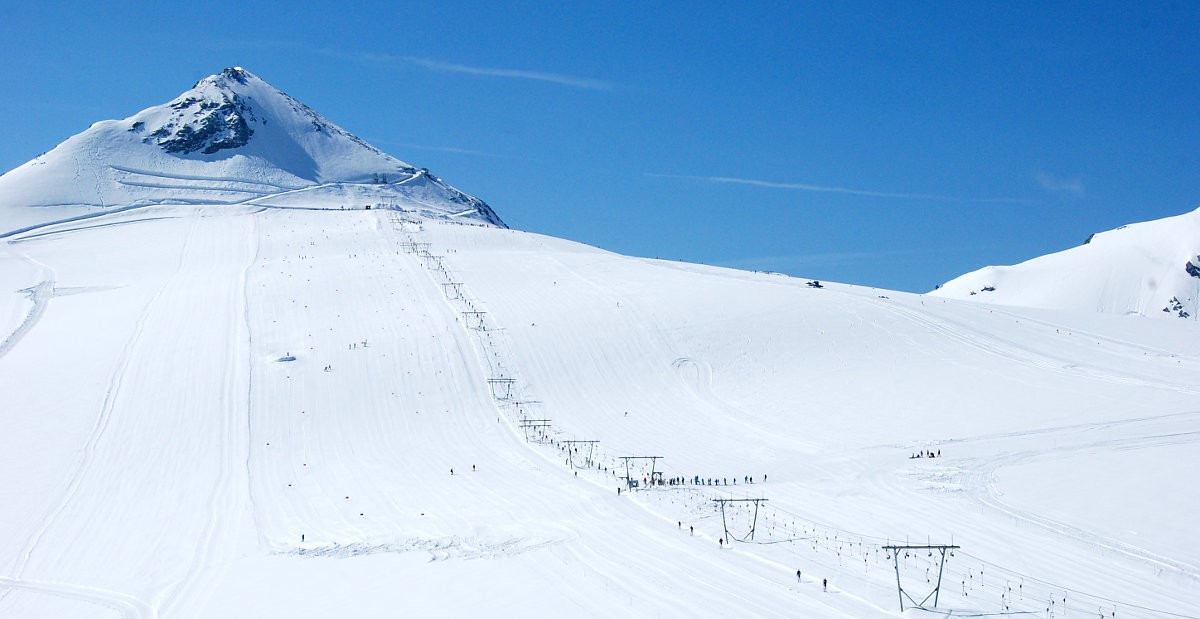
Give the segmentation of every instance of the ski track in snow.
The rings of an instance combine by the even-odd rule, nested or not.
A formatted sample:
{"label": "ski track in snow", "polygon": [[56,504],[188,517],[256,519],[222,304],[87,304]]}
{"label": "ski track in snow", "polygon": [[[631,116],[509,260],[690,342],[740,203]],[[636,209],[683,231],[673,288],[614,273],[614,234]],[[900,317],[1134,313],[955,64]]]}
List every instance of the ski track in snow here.
{"label": "ski track in snow", "polygon": [[21,340],[36,324],[43,314],[50,298],[53,294],[55,282],[54,273],[52,269],[31,259],[23,253],[20,257],[28,263],[37,267],[42,273],[42,280],[34,286],[20,291],[27,295],[31,303],[29,310],[21,323],[0,342],[0,357],[3,357],[17,345]]}
{"label": "ski track in snow", "polygon": [[264,193],[271,191],[302,189],[301,186],[279,184],[266,181],[243,178],[193,175],[179,174],[178,173],[166,174],[150,170],[142,170],[124,166],[108,165],[110,169],[136,176],[143,176],[157,179],[198,181],[207,182],[229,182],[238,183],[265,188],[257,191]]}
{"label": "ski track in snow", "polygon": [[8,241],[13,244],[24,243],[53,236],[62,235],[78,232],[84,232],[109,227],[129,225],[145,223],[157,220],[174,218],[170,216],[165,216],[161,217],[144,217],[126,220],[97,223],[90,225],[84,225],[68,227],[30,234],[24,234],[17,238]]}
{"label": "ski track in snow", "polygon": [[23,580],[0,576],[0,587],[10,591],[25,591],[66,598],[100,606],[110,609],[123,619],[152,619],[157,616],[153,608],[136,598],[117,592],[91,587],[56,582]]}
{"label": "ski track in snow", "polygon": [[[85,476],[92,472],[98,446],[104,437],[121,390],[126,371],[140,342],[146,317],[167,288],[165,282],[145,306],[136,322],[133,334],[127,341],[121,352],[116,370],[110,379],[104,401],[80,455],[66,483],[65,491],[47,514],[40,519],[41,525],[27,541],[12,570],[16,580],[21,580],[30,561],[42,540],[55,525],[79,490]],[[176,267],[176,274],[182,268],[184,256],[193,236],[189,232]],[[0,594],[0,604],[4,596]]]}
{"label": "ski track in snow", "polygon": [[[1103,536],[1006,504],[995,484],[995,472],[1004,466],[1057,457],[1074,452],[1093,453],[1200,442],[1200,428],[1192,431],[1164,433],[1141,433],[1134,435],[1040,449],[1008,452],[992,458],[981,459],[967,467],[964,476],[964,489],[978,502],[1006,516],[1034,524],[1063,537],[1076,540],[1083,544],[1125,554],[1133,558],[1176,571],[1200,584],[1200,567],[1139,548],[1112,538]],[[1136,432],[1138,422],[1158,422],[1161,418],[1134,419],[1123,425],[1123,431]],[[1200,418],[1200,412],[1186,415],[1193,419]]]}
{"label": "ski track in snow", "polygon": [[231,187],[213,186],[207,186],[195,184],[186,184],[180,185],[164,183],[156,183],[145,181],[117,180],[118,183],[124,186],[155,189],[198,191],[205,192],[236,193],[241,193],[252,194],[253,197],[263,197],[266,195],[264,191]]}
{"label": "ski track in snow", "polygon": [[[853,533],[854,524],[822,522],[786,489],[760,513],[759,539],[747,544],[749,516],[741,510],[727,514],[732,548],[716,548],[723,522],[710,501],[729,489],[673,487],[612,497],[613,476],[578,466],[558,442],[575,435],[557,421],[541,435],[520,426],[521,417],[557,416],[522,369],[530,351],[517,332],[500,325],[467,277],[456,275],[454,248],[417,252],[418,242],[436,242],[419,221],[379,212],[354,214],[332,243],[324,214],[266,209],[227,218],[237,224],[201,228],[210,213],[194,211],[175,270],[158,283],[123,346],[96,419],[59,496],[1,583],[0,605],[11,591],[24,590],[97,604],[128,618],[198,615],[222,588],[241,533],[253,532],[260,552],[308,562],[425,553],[430,561],[536,561],[561,583],[575,582],[553,570],[556,564],[583,566],[593,587],[664,609],[735,608],[760,616],[782,615],[773,592],[784,592],[802,614],[824,616],[890,616],[889,568],[868,550],[883,540]],[[52,582],[28,568],[79,513],[68,516],[90,479],[112,468],[98,453],[119,448],[108,430],[121,414],[131,366],[152,364],[149,318],[158,338],[187,298],[183,285],[215,251],[243,257],[232,280],[216,279],[197,289],[220,301],[203,312],[227,340],[210,352],[212,408],[196,410],[210,416],[203,515],[171,534],[195,534],[178,553],[181,569],[144,601],[106,588]],[[921,482],[965,497],[993,516],[977,519],[970,510],[952,511],[942,524],[983,538],[994,522],[1019,521],[1061,540],[1040,567],[1051,575],[1070,573],[1079,557],[1098,550],[1200,580],[1196,566],[1006,504],[994,483],[995,471],[1012,464],[1086,453],[1198,442],[1194,412],[992,434],[923,444],[968,447],[981,455],[928,462],[929,469],[906,473],[892,458],[907,445],[875,447],[813,463],[814,469],[859,477],[865,495],[905,497],[919,511],[939,509],[945,499],[921,490]],[[671,407],[751,420],[742,404],[714,391],[714,367],[701,355],[683,354],[655,313],[551,254],[548,258],[576,277],[574,284],[629,315],[623,326],[634,347],[616,358],[599,349],[588,362],[618,372],[641,371],[636,359],[661,359],[660,371],[648,383],[681,400]],[[1078,367],[937,314],[872,302],[922,329],[1019,366],[1145,389],[1197,393],[1187,385]],[[27,290],[34,307],[0,348],[2,357],[37,323],[55,289],[55,273],[44,266],[42,282]],[[791,580],[795,566],[840,576],[827,597]],[[21,239],[38,240],[61,233],[106,234],[120,223],[166,224],[153,217],[42,232]],[[498,510],[488,527],[455,512],[463,499]],[[671,424],[637,410],[642,435],[670,434]],[[703,579],[684,583],[666,557],[685,560]],[[312,259],[328,242],[351,253],[339,262]],[[1086,567],[1099,583],[1122,575],[1122,565]],[[594,609],[579,592],[559,591],[555,599]],[[669,525],[683,517],[699,526],[695,538]],[[965,560],[948,574],[962,580],[966,600],[969,563]],[[621,544],[621,553],[607,552],[617,532],[621,537],[654,542]],[[247,239],[246,246],[205,245],[215,238]],[[987,564],[1005,576],[1038,575],[1037,569],[1006,570]],[[850,323],[875,320],[865,311],[850,316]],[[1141,351],[1136,345],[1109,337],[1107,343]],[[469,458],[485,465],[479,474],[468,472]],[[597,457],[612,466],[613,452],[602,448]],[[671,586],[643,594],[647,582]],[[292,363],[275,362],[285,352],[295,353]],[[770,429],[739,429],[742,438]],[[846,565],[863,559],[859,573]],[[1152,609],[1142,616],[1172,616]],[[489,377],[514,381],[487,385]]]}
{"label": "ski track in snow", "polygon": [[[8,238],[24,234],[32,231],[67,223],[101,217],[105,217],[125,212],[156,206],[152,204],[136,204],[127,206],[106,208],[105,210],[97,211],[35,224],[11,230],[0,232],[0,239]],[[70,207],[100,207],[100,205],[86,204],[62,204],[55,206]]]}
{"label": "ski track in snow", "polygon": [[[116,372],[112,375],[102,408],[97,416],[93,429],[83,449],[83,453],[67,484],[67,490],[58,503],[46,517],[42,519],[43,525],[28,543],[15,572],[19,578],[42,538],[66,508],[77,491],[85,474],[90,472],[97,447],[103,438],[121,391],[127,369],[141,340],[145,319],[166,289],[166,285],[160,287],[152,299],[147,303],[135,325],[134,333],[122,350]],[[187,253],[192,236],[189,232],[185,245],[180,253],[180,261],[176,268],[177,274],[182,267],[183,256]]]}
{"label": "ski track in snow", "polygon": [[944,318],[936,318],[890,303],[876,303],[881,307],[960,343],[995,356],[1038,369],[1117,384],[1167,388],[1190,394],[1200,394],[1200,388],[1190,385],[1157,381],[1152,379],[1116,374],[1097,368],[1082,367],[1060,359],[1055,359],[1012,344],[993,334],[984,335],[978,331]]}
{"label": "ski track in snow", "polygon": [[[233,526],[228,520],[237,513],[238,500],[245,496],[242,464],[249,453],[246,424],[249,416],[248,393],[250,334],[247,319],[247,276],[257,257],[257,225],[252,225],[253,235],[242,231],[241,237],[253,244],[254,251],[247,253],[249,260],[244,263],[227,297],[228,301],[224,313],[232,334],[221,376],[220,427],[217,442],[219,471],[214,482],[203,531],[199,537],[191,564],[176,588],[160,605],[162,615],[170,615],[175,608],[183,610],[196,607],[208,592],[216,578],[215,570],[222,561],[227,561],[232,547]],[[244,218],[253,224],[257,223],[257,213]]]}
{"label": "ski track in snow", "polygon": [[[481,365],[492,376],[514,377],[519,375],[501,350],[511,350],[508,345],[500,344],[491,335],[503,332],[503,328],[482,320],[473,324],[464,319],[461,324],[463,328],[474,332]],[[681,378],[704,397],[732,410],[731,406],[721,401],[711,391],[711,369],[706,363],[689,358],[680,358],[673,363]],[[860,617],[874,615],[880,611],[877,607],[855,594],[822,601],[824,616]],[[531,440],[528,434],[523,437],[511,417],[505,416],[514,439],[525,438],[524,447],[553,466],[557,460],[546,450],[537,448],[546,446],[543,441]],[[453,279],[442,257],[426,253],[424,262],[434,284],[444,284]],[[454,296],[447,292],[446,301],[455,311],[454,302],[459,301],[470,311],[480,311],[482,306],[463,288],[457,287]],[[592,552],[580,557],[589,566],[603,562],[612,565],[602,573],[620,574],[620,565],[629,559],[623,557],[616,565],[607,557]],[[755,561],[772,573],[790,573],[790,568],[782,564],[751,553],[740,552],[742,557]],[[726,598],[732,597],[743,609],[754,608],[759,601],[748,595],[743,595],[736,589],[722,589],[721,595]],[[634,502],[636,508],[643,511],[644,515],[669,525],[671,518],[658,512],[646,502]],[[517,399],[511,391],[492,391],[499,412],[504,413],[505,404]],[[423,226],[407,227],[393,223],[395,231],[406,234],[409,245],[416,247],[417,241],[414,232],[420,233]],[[726,565],[706,562],[710,570],[728,571]],[[704,493],[693,496],[703,503],[707,503],[710,497]],[[660,572],[659,577],[665,580],[671,579],[673,574]],[[712,543],[712,538],[701,533],[700,538]],[[682,599],[676,606],[684,606]],[[737,552],[731,546],[728,551]]]}
{"label": "ski track in snow", "polygon": [[[1195,565],[1005,503],[995,483],[995,473],[1005,466],[1041,460],[1051,460],[1074,454],[1101,454],[1110,452],[1200,442],[1200,429],[1171,431],[1189,427],[1196,429],[1200,414],[1192,412],[1040,429],[934,442],[930,445],[972,454],[995,449],[995,455],[909,460],[919,468],[897,470],[892,462],[862,471],[862,479],[881,492],[905,497],[909,510],[937,509],[933,498],[948,491],[962,494],[991,513],[1010,523],[1029,536],[1029,526],[1048,534],[1047,539],[1064,540],[1084,554],[1103,558],[1086,566],[1093,579],[1109,580],[1117,574],[1121,579],[1141,581],[1145,587],[1164,577],[1163,572],[1174,572],[1181,581],[1200,587],[1200,569]],[[963,550],[959,552],[992,573],[990,589],[996,589],[999,582],[1024,583],[1027,600],[1009,600],[1013,608],[1034,608],[1037,604],[1034,590],[1072,597],[1078,610],[1082,601],[1112,608],[1121,607],[1123,616],[1192,617],[1192,614],[1172,612],[1112,598],[1095,586],[1073,587],[1047,582],[1045,574],[1056,564],[1073,565],[1076,559],[1055,549],[1040,558],[1041,573],[1002,565],[1008,562]],[[964,592],[982,594],[973,587],[983,585],[981,567],[973,571],[952,563],[949,574],[951,581],[971,582]],[[1113,555],[1149,567],[1149,571],[1134,570],[1112,562]],[[1029,445],[1032,437],[1045,447],[1008,449],[1005,445]],[[929,485],[914,494],[912,481]],[[892,452],[896,446],[866,449]],[[970,527],[959,525],[959,532],[970,531]],[[966,537],[983,538],[983,531]],[[1075,565],[1071,571],[1080,571],[1081,566]]]}
{"label": "ski track in snow", "polygon": [[[1134,558],[1162,565],[1171,565],[1191,575],[1191,568],[1156,554],[1133,548],[1110,539],[1090,534],[1083,530],[1044,519],[1037,519],[1035,515],[1030,521],[1035,522],[1059,535],[1069,536],[1082,543],[1120,551]],[[725,404],[711,392],[711,367],[702,361],[687,357],[680,357],[672,364],[681,379],[703,398],[721,405],[730,410],[734,408]],[[429,272],[442,274],[444,279],[451,279],[445,270],[445,265],[441,257],[432,257],[429,263],[436,266]],[[1002,506],[992,501],[992,506],[1009,516],[1028,517],[1034,515]],[[1022,362],[1027,360],[1000,349],[988,348],[987,352],[997,354],[1007,359]],[[1167,437],[1167,440],[1193,440],[1193,435]],[[1118,441],[1110,444],[1128,447],[1138,441]],[[491,358],[484,349],[482,357],[488,362]],[[477,310],[476,303],[468,303],[471,310]],[[892,473],[890,468],[883,474],[890,477]],[[410,235],[408,243],[415,243],[415,239]],[[777,569],[786,569],[782,565],[774,564]],[[862,537],[848,531],[851,536]],[[1019,436],[1027,433],[1013,433]],[[1037,367],[1047,367],[1041,363]],[[957,338],[961,341],[967,338]],[[978,498],[978,492],[973,492]],[[707,499],[701,495],[701,500]],[[1042,583],[1052,588],[1048,583]]]}

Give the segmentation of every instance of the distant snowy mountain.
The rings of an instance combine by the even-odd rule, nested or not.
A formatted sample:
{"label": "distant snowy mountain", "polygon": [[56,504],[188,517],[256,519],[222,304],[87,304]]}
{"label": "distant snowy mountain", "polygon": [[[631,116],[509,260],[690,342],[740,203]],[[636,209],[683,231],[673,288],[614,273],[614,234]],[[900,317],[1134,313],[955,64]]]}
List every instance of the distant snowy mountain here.
{"label": "distant snowy mountain", "polygon": [[0,226],[7,231],[103,210],[154,204],[227,203],[326,208],[364,207],[376,204],[437,217],[466,218],[501,226],[505,225],[486,203],[455,189],[438,178],[378,150],[242,68],[230,68],[206,78],[169,103],[152,107],[125,119],[99,122],[31,161],[0,177]]}
{"label": "distant snowy mountain", "polygon": [[976,300],[1003,305],[1197,319],[1200,293],[1200,213],[1199,209],[1183,215],[1123,226],[1115,230],[1094,234],[1081,246],[1030,260],[1014,266],[990,266],[961,276],[947,283],[931,294],[948,298]]}

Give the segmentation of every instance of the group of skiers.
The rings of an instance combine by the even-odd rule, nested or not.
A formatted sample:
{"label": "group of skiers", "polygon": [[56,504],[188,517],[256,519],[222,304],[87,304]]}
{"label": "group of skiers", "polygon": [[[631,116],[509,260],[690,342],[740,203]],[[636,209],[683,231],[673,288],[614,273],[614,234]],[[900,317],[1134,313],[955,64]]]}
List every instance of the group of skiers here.
{"label": "group of skiers", "polygon": [[[720,486],[737,485],[738,482],[736,477],[728,478],[703,478],[697,475],[690,479],[684,478],[672,478],[671,485],[689,485],[712,486]],[[743,483],[748,484],[755,484],[755,476],[743,476]],[[763,474],[761,481],[765,483],[767,479],[767,475]]]}
{"label": "group of skiers", "polygon": [[935,453],[933,450],[922,450],[911,455],[909,459],[926,458],[937,458],[942,456],[939,448]]}
{"label": "group of skiers", "polygon": [[[703,478],[697,475],[690,479],[682,476],[667,478],[657,475],[652,478],[644,476],[640,481],[640,487],[665,486],[683,486],[688,485],[711,486],[722,486],[737,485],[738,481],[736,477],[728,478]],[[755,476],[743,476],[743,484],[755,484]],[[636,488],[639,484],[639,480],[633,479],[629,485]],[[764,474],[761,480],[764,484],[768,476]]]}
{"label": "group of skiers", "polygon": [[[703,478],[697,475],[691,478],[681,476],[665,478],[657,474],[653,477],[644,477],[640,480],[635,478],[630,480],[628,485],[634,488],[638,487],[667,486],[683,486],[687,485],[710,486],[722,486],[737,485],[738,481],[736,477],[728,478]],[[743,476],[743,484],[755,484],[755,476]],[[760,480],[765,483],[768,478],[765,473]],[[622,490],[618,488],[618,495]],[[616,475],[615,469],[612,475]],[[608,469],[603,467],[606,472]]]}

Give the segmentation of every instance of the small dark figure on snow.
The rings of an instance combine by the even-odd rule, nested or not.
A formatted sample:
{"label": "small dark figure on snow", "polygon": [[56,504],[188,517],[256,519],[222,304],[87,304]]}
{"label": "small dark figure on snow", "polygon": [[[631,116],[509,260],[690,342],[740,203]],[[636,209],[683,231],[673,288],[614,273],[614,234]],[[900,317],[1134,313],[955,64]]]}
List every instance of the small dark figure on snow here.
{"label": "small dark figure on snow", "polygon": [[802,582],[802,575],[801,570],[797,570],[796,572],[798,580],[798,581]]}
{"label": "small dark figure on snow", "polygon": [[825,579],[823,579],[823,590],[826,591],[827,591],[827,578]]}

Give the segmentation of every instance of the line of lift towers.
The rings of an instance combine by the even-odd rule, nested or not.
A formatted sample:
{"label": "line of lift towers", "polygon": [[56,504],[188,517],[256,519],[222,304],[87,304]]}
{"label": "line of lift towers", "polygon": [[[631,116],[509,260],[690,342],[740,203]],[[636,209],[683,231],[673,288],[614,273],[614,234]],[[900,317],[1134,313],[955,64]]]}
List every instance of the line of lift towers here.
{"label": "line of lift towers", "polygon": [[[947,551],[952,555],[959,546],[941,544],[907,545],[886,545],[881,548],[892,557],[901,612],[905,611],[905,599],[909,601],[909,607],[924,608],[924,604],[933,598],[933,608],[937,607]],[[461,312],[465,327],[478,331],[487,331],[486,312],[478,310],[467,298],[462,282],[452,281],[443,261],[444,256],[430,254],[431,243],[410,241],[401,243],[402,249],[421,258],[429,269],[440,272],[447,281],[441,283],[446,300],[463,302],[471,309]],[[765,498],[713,498],[722,515],[724,539],[731,541],[754,542],[760,506],[769,500]],[[940,553],[938,577],[933,589],[918,603],[902,585],[899,552],[922,551]],[[515,406],[519,417],[517,425],[524,433],[527,442],[534,441],[543,442],[549,439],[547,432],[552,427],[551,420],[527,417],[523,408],[537,401],[520,401],[513,399],[516,379],[500,376],[487,379],[493,399]],[[657,470],[657,463],[664,456],[650,455],[629,455],[616,457],[624,464],[625,474],[619,478],[625,482],[626,490],[634,490],[640,487],[639,480],[631,474],[631,463],[649,461],[651,470],[648,480],[650,486],[663,483],[663,472]],[[595,455],[597,440],[561,440],[568,453],[568,464],[573,468],[594,468],[598,466]],[[754,507],[750,528],[747,534],[739,539],[731,536],[726,519],[726,506],[734,503],[752,503]],[[580,447],[587,450],[578,456],[583,459],[576,463],[576,453]]]}
{"label": "line of lift towers", "polygon": [[[888,544],[881,548],[892,558],[896,577],[897,591],[901,613],[905,610],[906,598],[910,608],[925,608],[925,604],[932,598],[933,608],[937,608],[947,552],[952,553],[960,546],[947,544],[901,545]],[[721,511],[724,539],[731,541],[754,542],[760,506],[770,500],[766,498],[712,498]],[[904,586],[901,579],[900,552],[922,551],[939,553],[938,574],[935,586],[918,602]],[[510,378],[489,378],[488,383],[492,390],[492,394],[497,400],[509,402],[516,406],[520,418],[516,424],[524,431],[526,441],[543,441],[547,439],[546,430],[552,426],[551,419],[527,417],[522,407],[539,402],[512,400],[512,390],[515,380]],[[651,487],[662,482],[664,473],[657,469],[657,463],[664,456],[652,455],[630,455],[616,457],[624,463],[625,474],[619,477],[624,481],[627,491],[640,488],[640,481],[631,474],[631,464],[640,461],[649,461],[651,470],[648,479]],[[593,468],[597,466],[595,451],[598,440],[561,440],[568,454],[568,463],[573,468]],[[749,532],[741,538],[736,538],[730,533],[726,517],[727,504],[752,503],[754,507]],[[468,312],[465,314],[480,314],[483,312]],[[587,450],[578,454],[580,448]]]}

